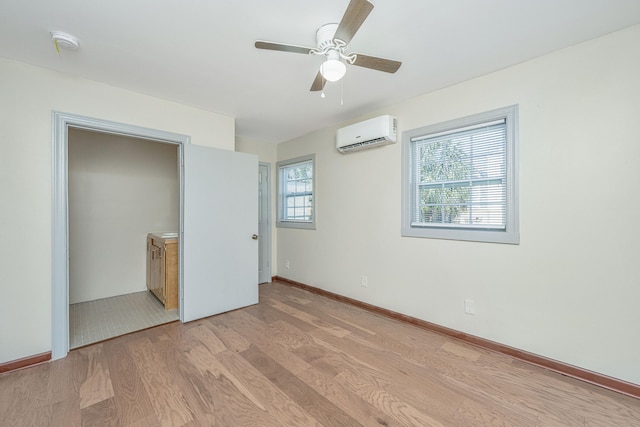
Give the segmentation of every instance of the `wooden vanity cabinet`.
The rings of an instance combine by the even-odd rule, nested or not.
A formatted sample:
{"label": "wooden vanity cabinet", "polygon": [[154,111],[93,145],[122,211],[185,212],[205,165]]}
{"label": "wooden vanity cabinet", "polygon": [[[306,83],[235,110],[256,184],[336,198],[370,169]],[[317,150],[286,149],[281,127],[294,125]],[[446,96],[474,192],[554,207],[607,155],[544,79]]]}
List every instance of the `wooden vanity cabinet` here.
{"label": "wooden vanity cabinet", "polygon": [[164,233],[158,234],[150,233],[147,237],[147,287],[164,305],[166,310],[174,309],[178,308],[178,239],[176,233]]}

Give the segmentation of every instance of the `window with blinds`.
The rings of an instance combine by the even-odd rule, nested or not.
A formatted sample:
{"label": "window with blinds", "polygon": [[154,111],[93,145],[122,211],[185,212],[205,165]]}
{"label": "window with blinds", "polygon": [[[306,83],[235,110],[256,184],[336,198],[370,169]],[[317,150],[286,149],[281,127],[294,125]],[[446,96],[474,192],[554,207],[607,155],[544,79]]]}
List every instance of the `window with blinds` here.
{"label": "window with blinds", "polygon": [[278,218],[277,225],[281,227],[304,228],[314,228],[315,224],[314,213],[314,167],[315,157],[309,156],[278,162],[277,166],[278,176]]}
{"label": "window with blinds", "polygon": [[407,168],[406,199],[403,208],[403,234],[420,237],[435,237],[461,240],[494,241],[504,243],[517,243],[519,239],[517,229],[515,132],[516,126],[517,106],[407,132],[405,152]]}
{"label": "window with blinds", "polygon": [[501,119],[452,131],[412,138],[412,158],[414,175],[415,206],[412,217],[412,226],[439,226],[465,228],[504,229],[506,224],[506,127],[505,120]]}

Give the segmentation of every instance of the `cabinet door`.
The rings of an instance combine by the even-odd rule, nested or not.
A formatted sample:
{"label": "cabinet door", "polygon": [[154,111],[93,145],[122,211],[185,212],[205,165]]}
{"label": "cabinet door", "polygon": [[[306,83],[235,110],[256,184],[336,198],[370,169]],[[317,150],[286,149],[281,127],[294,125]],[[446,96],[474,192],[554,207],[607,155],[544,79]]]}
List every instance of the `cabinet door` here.
{"label": "cabinet door", "polygon": [[164,267],[163,252],[163,248],[157,245],[155,241],[150,237],[148,240],[148,249],[147,258],[148,268],[147,273],[148,277],[147,288],[164,304],[165,300]]}
{"label": "cabinet door", "polygon": [[176,240],[165,241],[164,262],[163,261],[164,270],[164,298],[165,310],[177,309],[179,296],[178,287],[178,244]]}

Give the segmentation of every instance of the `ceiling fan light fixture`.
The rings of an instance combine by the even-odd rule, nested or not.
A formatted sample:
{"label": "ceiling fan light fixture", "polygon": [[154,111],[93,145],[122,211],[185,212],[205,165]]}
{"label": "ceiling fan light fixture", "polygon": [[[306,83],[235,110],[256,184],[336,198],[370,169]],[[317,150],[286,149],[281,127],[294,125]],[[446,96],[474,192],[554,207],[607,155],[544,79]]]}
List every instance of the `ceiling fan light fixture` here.
{"label": "ceiling fan light fixture", "polygon": [[346,65],[342,62],[336,59],[329,59],[321,64],[320,71],[321,74],[324,79],[330,82],[334,82],[340,80],[345,75],[346,71]]}

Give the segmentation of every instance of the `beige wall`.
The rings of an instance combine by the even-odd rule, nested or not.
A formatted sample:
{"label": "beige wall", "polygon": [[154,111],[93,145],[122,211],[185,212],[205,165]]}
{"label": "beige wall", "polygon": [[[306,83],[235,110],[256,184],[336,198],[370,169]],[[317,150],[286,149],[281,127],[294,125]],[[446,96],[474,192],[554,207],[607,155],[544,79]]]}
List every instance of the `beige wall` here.
{"label": "beige wall", "polygon": [[277,235],[275,225],[276,219],[275,206],[276,208],[275,189],[276,182],[275,175],[275,167],[277,156],[277,145],[273,144],[256,141],[244,138],[236,137],[235,145],[236,151],[259,155],[259,162],[269,163],[271,175],[270,179],[271,185],[271,217],[272,221],[271,238],[271,247],[272,249],[271,264],[272,269],[271,274],[273,276],[277,275]]}
{"label": "beige wall", "polygon": [[[345,155],[339,154],[334,148],[335,128],[324,130],[278,145],[278,160],[316,152],[317,184],[317,230],[277,229],[279,275],[356,299],[640,385],[640,342],[635,331],[640,323],[640,271],[638,264],[640,226],[634,215],[639,211],[640,107],[640,25],[492,74],[398,104],[359,119],[385,114],[396,115],[402,131],[515,104],[520,105],[520,246],[401,237],[401,143]],[[464,315],[464,298],[475,299],[477,315]],[[360,287],[360,275],[368,275],[368,288]],[[283,268],[289,259],[290,269]]]}
{"label": "beige wall", "polygon": [[277,160],[277,144],[266,143],[245,138],[240,137],[236,137],[235,142],[235,147],[236,151],[254,154],[258,155],[260,163],[261,162],[269,163],[274,165]]}
{"label": "beige wall", "polygon": [[178,146],[134,138],[73,129],[69,129],[68,142],[69,234],[69,297],[70,303],[87,301],[146,290],[146,235],[150,232],[179,231],[179,195]]}
{"label": "beige wall", "polygon": [[0,239],[3,243],[0,250],[0,284],[2,297],[0,303],[0,352],[0,363],[51,351],[51,242],[52,110],[189,135],[192,143],[234,151],[234,118],[205,111],[17,62],[0,58],[0,156],[0,196],[3,202],[0,217]]}

